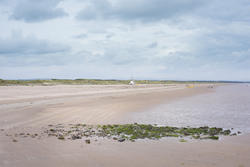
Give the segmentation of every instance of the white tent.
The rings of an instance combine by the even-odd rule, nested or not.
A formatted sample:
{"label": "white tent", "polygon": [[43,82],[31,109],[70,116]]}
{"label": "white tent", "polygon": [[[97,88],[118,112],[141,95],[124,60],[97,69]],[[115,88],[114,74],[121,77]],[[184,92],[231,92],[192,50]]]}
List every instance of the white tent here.
{"label": "white tent", "polygon": [[129,83],[129,85],[135,85],[135,83],[132,79]]}

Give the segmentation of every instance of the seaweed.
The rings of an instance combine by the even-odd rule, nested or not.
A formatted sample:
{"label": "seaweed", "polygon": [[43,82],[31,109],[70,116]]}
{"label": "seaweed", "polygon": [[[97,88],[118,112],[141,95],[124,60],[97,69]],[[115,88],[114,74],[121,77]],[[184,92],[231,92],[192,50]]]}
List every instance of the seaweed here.
{"label": "seaweed", "polygon": [[156,140],[160,139],[164,137],[169,137],[182,138],[183,136],[188,137],[192,139],[207,139],[218,140],[220,135],[226,135],[224,136],[233,135],[238,135],[235,133],[231,134],[231,131],[227,129],[225,131],[223,128],[211,127],[206,126],[194,128],[195,127],[180,127],[162,126],[147,124],[141,124],[136,123],[132,124],[119,124],[121,125],[116,124],[98,125],[75,124],[70,124],[70,127],[67,129],[63,127],[57,126],[53,127],[50,125],[50,129],[45,132],[50,136],[59,136],[58,139],[62,138],[62,136],[68,136],[68,139],[73,139],[71,140],[80,139],[83,137],[103,137],[110,138],[114,140],[122,142],[126,140],[130,141],[134,141],[140,139],[147,139]]}

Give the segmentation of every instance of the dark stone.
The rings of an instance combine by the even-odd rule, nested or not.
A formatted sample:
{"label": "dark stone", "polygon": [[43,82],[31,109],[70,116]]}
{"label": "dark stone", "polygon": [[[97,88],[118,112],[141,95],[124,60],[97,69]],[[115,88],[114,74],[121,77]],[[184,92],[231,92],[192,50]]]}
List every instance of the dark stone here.
{"label": "dark stone", "polygon": [[64,136],[60,135],[58,138],[58,139],[63,140],[65,139]]}
{"label": "dark stone", "polygon": [[120,142],[124,142],[126,140],[123,138],[119,138],[118,141]]}
{"label": "dark stone", "polygon": [[83,138],[79,135],[72,135],[72,140],[80,139]]}
{"label": "dark stone", "polygon": [[86,139],[85,142],[88,144],[90,144],[90,139]]}

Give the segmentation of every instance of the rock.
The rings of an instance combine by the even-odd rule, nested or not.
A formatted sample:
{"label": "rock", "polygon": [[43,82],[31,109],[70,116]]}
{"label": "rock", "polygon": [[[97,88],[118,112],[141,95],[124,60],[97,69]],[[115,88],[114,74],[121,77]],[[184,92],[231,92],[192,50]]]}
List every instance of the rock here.
{"label": "rock", "polygon": [[229,130],[224,130],[223,133],[225,135],[230,135],[231,131]]}
{"label": "rock", "polygon": [[60,135],[58,138],[58,139],[63,140],[65,139],[64,136]]}
{"label": "rock", "polygon": [[90,139],[86,139],[85,142],[88,144],[90,144]]}
{"label": "rock", "polygon": [[15,139],[11,140],[14,142],[17,142],[17,140]]}
{"label": "rock", "polygon": [[118,138],[117,137],[113,137],[113,140],[118,140]]}
{"label": "rock", "polygon": [[118,141],[120,142],[124,142],[125,140],[125,138],[119,138]]}
{"label": "rock", "polygon": [[83,138],[79,135],[72,135],[72,140],[80,139]]}
{"label": "rock", "polygon": [[210,136],[207,138],[214,140],[219,140],[219,137],[217,136]]}
{"label": "rock", "polygon": [[89,131],[85,131],[84,133],[84,137],[85,136],[87,137],[91,135]]}

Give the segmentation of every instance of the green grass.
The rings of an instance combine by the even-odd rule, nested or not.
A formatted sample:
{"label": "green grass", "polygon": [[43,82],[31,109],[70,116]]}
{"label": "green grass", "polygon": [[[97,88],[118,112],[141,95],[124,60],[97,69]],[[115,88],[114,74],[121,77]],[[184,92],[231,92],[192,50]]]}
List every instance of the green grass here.
{"label": "green grass", "polygon": [[[129,84],[130,80],[111,80],[91,79],[77,79],[73,80],[65,79],[61,79],[41,80],[4,80],[0,79],[0,86],[17,85],[27,85],[25,86],[32,85],[45,85],[43,86],[50,85],[110,85],[125,84]],[[135,80],[136,84],[175,84],[179,83],[186,84],[205,83],[218,83],[215,81],[183,81],[163,80]]]}

